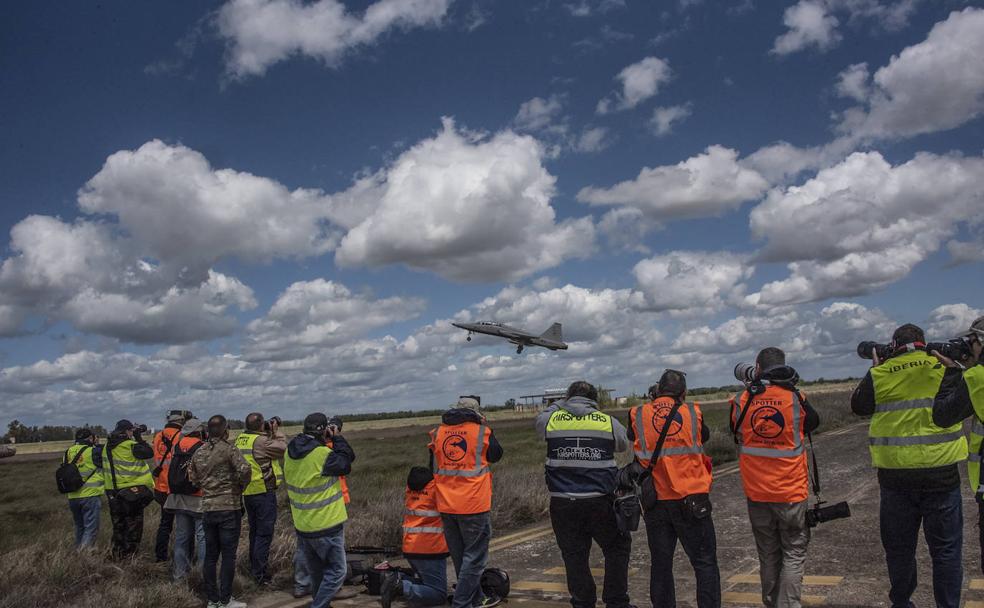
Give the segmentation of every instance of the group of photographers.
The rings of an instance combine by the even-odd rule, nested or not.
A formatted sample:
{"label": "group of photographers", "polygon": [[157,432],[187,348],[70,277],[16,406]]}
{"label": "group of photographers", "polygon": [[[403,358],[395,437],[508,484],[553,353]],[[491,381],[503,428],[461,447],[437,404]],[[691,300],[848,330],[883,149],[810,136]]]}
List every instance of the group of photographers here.
{"label": "group of photographers", "polygon": [[[226,418],[214,415],[205,425],[184,411],[172,411],[152,447],[141,437],[147,428],[121,419],[103,449],[87,429],[80,429],[62,464],[78,472],[68,495],[79,547],[93,544],[98,529],[100,494],[107,494],[113,526],[113,556],[131,556],[139,547],[144,508],[156,499],[163,507],[156,548],[157,559],[165,559],[171,528],[175,528],[174,577],[186,576],[197,544],[210,608],[246,606],[230,597],[243,510],[250,520],[250,571],[261,585],[269,581],[266,566],[276,513],[275,490],[283,477],[296,531],[295,597],[311,593],[314,608],[325,608],[343,583],[345,568],[343,524],[347,519],[344,480],[356,455],[339,433],[342,421],[313,413],[305,419],[303,432],[287,444],[278,419],[249,414],[244,432],[231,444]],[[566,397],[537,416],[536,429],[547,445],[546,476],[553,530],[564,562],[572,608],[593,608],[598,600],[588,558],[593,541],[601,547],[606,563],[602,599],[609,608],[629,608],[628,569],[632,530],[637,529],[641,506],[651,558],[650,597],[653,607],[675,606],[673,557],[679,541],[694,568],[699,608],[721,606],[721,587],[711,503],[712,465],[703,448],[711,435],[698,404],[686,402],[686,374],[667,369],[649,391],[650,401],[630,410],[627,427],[597,408],[597,389],[583,380],[570,385]],[[984,340],[983,316],[960,337],[945,343],[927,343],[922,329],[909,323],[896,329],[890,344],[861,343],[857,352],[874,363],[851,397],[853,413],[870,417],[869,445],[881,492],[880,525],[894,608],[909,608],[917,582],[915,552],[921,525],[933,560],[933,586],[937,607],[958,607],[962,584],[962,509],[958,463],[968,459],[970,482],[978,499],[984,547],[984,485],[980,481],[984,436],[984,366],[978,364]],[[734,374],[746,387],[731,399],[730,430],[737,447],[740,473],[758,556],[763,604],[768,608],[799,608],[810,528],[823,521],[851,515],[846,504],[807,507],[810,488],[820,498],[815,459],[811,478],[806,446],[821,420],[797,385],[799,378],[779,348],[760,350],[754,364],[738,364]],[[383,606],[399,595],[423,605],[437,603],[445,574],[436,568],[449,553],[459,576],[453,606],[490,608],[499,602],[479,585],[488,555],[492,491],[490,467],[503,452],[472,396],[448,411],[432,434],[430,471],[416,467],[408,480],[404,551],[414,558],[416,577],[388,576],[383,582]],[[614,454],[631,448],[636,456],[629,466],[618,469]],[[969,453],[961,422],[974,416]],[[152,472],[145,461],[153,458],[158,467]]]}

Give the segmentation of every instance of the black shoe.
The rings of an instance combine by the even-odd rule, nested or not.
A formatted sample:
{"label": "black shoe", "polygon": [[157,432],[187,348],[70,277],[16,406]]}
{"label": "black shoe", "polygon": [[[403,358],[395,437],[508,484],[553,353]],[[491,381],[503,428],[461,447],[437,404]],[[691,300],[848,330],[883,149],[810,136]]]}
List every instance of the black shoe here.
{"label": "black shoe", "polygon": [[399,574],[391,572],[383,575],[380,588],[380,600],[382,608],[391,608],[392,600],[396,597],[402,594],[402,588],[400,584]]}
{"label": "black shoe", "polygon": [[295,587],[292,592],[292,596],[295,598],[301,598],[306,597],[310,595],[310,591],[307,589],[303,589]]}

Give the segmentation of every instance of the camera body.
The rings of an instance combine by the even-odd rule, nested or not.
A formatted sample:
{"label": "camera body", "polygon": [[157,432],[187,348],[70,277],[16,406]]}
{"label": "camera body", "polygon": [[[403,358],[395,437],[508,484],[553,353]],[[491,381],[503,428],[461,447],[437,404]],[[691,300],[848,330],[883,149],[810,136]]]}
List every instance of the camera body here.
{"label": "camera body", "polygon": [[148,427],[144,424],[134,425],[133,432],[135,434],[140,434],[145,433],[148,431]]}
{"label": "camera body", "polygon": [[875,352],[879,360],[885,360],[891,357],[895,354],[895,349],[893,345],[889,344],[882,344],[872,341],[864,341],[858,344],[857,351],[858,356],[863,359],[872,360],[873,358],[872,353]]}
{"label": "camera body", "polygon": [[736,365],[734,369],[734,375],[736,379],[745,384],[750,384],[756,380],[756,365],[753,363],[741,362]]}
{"label": "camera body", "polygon": [[274,416],[267,420],[263,422],[263,430],[268,432],[272,430],[271,422],[276,422],[278,426],[282,426],[282,419],[278,416]]}
{"label": "camera body", "polygon": [[936,351],[946,357],[955,361],[964,361],[973,358],[974,354],[972,348],[972,340],[965,337],[951,339],[945,342],[931,342],[926,344],[926,352]]}
{"label": "camera body", "polygon": [[848,502],[841,502],[825,506],[823,502],[819,502],[811,508],[807,510],[806,517],[807,526],[811,528],[815,527],[821,523],[843,518],[847,518],[851,516],[850,508]]}
{"label": "camera body", "polygon": [[328,421],[328,426],[332,429],[333,433],[339,433],[342,431],[343,423],[342,419],[338,415],[331,417]]}

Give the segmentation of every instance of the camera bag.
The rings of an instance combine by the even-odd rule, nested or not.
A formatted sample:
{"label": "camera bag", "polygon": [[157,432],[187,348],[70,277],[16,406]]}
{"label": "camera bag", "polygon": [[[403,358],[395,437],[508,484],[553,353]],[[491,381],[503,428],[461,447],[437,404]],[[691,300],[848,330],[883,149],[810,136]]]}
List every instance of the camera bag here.
{"label": "camera bag", "polygon": [[199,487],[192,483],[188,477],[188,468],[195,453],[203,444],[203,442],[199,442],[186,451],[181,450],[180,445],[175,448],[170,466],[168,470],[168,485],[170,493],[185,495],[192,495],[199,491]]}

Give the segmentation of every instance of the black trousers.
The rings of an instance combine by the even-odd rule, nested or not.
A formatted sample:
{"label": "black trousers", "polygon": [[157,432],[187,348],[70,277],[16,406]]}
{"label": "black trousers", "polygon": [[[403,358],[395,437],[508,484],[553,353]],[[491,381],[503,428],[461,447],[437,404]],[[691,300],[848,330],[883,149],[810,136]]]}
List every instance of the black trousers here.
{"label": "black trousers", "polygon": [[145,507],[142,503],[124,500],[118,491],[111,490],[106,493],[113,528],[112,539],[112,554],[114,558],[121,559],[134,555],[138,551],[142,538],[144,522],[143,512]]}
{"label": "black trousers", "polygon": [[697,588],[697,607],[702,608],[719,608],[721,604],[720,576],[716,555],[716,537],[711,515],[696,520],[682,500],[658,501],[656,508],[646,512],[644,518],[651,557],[650,582],[650,596],[653,607],[674,608],[676,604],[673,571],[673,559],[678,539],[686,553],[695,572]]}
{"label": "black trousers", "polygon": [[[203,568],[203,578],[208,602],[228,603],[231,597],[236,565],[236,555],[241,529],[242,511],[238,510],[204,512],[205,552],[205,560]],[[218,575],[216,571],[221,557]]]}
{"label": "black trousers", "polygon": [[613,497],[603,497],[572,500],[553,496],[550,503],[551,522],[565,565],[568,588],[573,608],[594,608],[597,601],[597,591],[590,569],[590,552],[593,540],[601,547],[605,561],[605,571],[602,598],[608,608],[625,608],[629,607],[628,586],[628,567],[631,549],[631,536],[618,530],[613,505]]}
{"label": "black trousers", "polygon": [[169,494],[155,490],[154,491],[155,500],[160,507],[160,518],[155,543],[155,557],[157,561],[162,562],[167,560],[168,556],[170,540],[174,524],[174,512],[167,511],[163,508]]}

